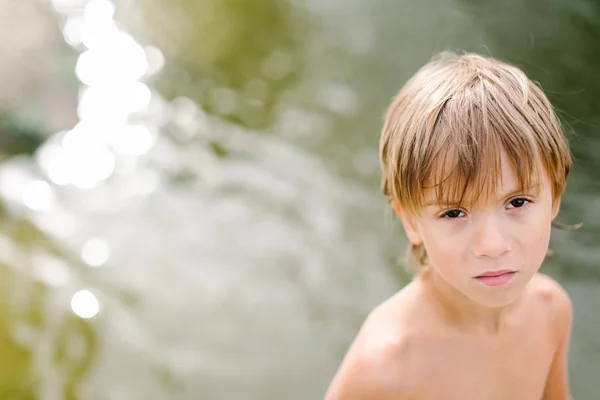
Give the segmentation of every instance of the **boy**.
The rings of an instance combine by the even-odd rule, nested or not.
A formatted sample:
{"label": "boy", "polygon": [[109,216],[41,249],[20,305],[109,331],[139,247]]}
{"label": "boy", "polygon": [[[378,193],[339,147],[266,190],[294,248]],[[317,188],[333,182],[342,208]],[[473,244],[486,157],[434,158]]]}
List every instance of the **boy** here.
{"label": "boy", "polygon": [[537,272],[548,250],[551,226],[557,214],[571,164],[569,148],[555,113],[544,93],[517,68],[494,59],[474,54],[456,55],[443,52],[417,72],[398,93],[387,112],[380,145],[380,156],[383,173],[382,189],[400,218],[408,238],[415,274],[414,279],[398,293],[373,310],[366,320],[328,389],[326,400],[395,400],[412,399],[509,400],[570,399],[567,368],[567,357],[572,321],[572,306],[568,295],[554,280]]}

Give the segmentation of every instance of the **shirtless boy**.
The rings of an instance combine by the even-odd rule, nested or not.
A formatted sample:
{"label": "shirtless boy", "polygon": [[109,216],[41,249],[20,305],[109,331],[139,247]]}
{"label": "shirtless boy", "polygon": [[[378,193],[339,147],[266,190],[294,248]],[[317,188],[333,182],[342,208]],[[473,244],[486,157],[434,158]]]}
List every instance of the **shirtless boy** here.
{"label": "shirtless boy", "polygon": [[571,164],[570,150],[556,115],[543,91],[519,69],[495,59],[474,54],[459,55],[443,53],[434,58],[411,78],[394,98],[387,112],[380,144],[380,157],[383,174],[382,189],[398,215],[408,238],[415,275],[409,284],[370,313],[329,386],[325,400],[538,400],[570,400],[567,359],[572,321],[572,305],[568,295],[553,278],[537,273],[548,251],[551,227],[557,214]]}

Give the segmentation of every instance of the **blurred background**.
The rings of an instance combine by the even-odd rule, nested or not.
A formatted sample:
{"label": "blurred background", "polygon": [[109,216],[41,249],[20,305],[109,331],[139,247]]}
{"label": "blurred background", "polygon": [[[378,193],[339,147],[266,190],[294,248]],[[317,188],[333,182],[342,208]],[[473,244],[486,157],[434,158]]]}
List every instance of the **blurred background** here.
{"label": "blurred background", "polygon": [[468,0],[31,0],[0,0],[0,347],[0,399],[320,399],[368,311],[407,283],[409,277],[400,261],[406,242],[379,192],[378,142],[384,109],[401,85],[435,53],[443,49],[468,50],[492,55],[518,65],[541,84],[560,113],[576,160],[559,219],[566,224],[585,222],[582,230],[553,232],[553,254],[541,269],[563,283],[575,303],[575,323],[570,356],[571,388],[575,399],[594,399],[600,394],[600,245],[600,77],[600,4],[587,0],[477,2]]}

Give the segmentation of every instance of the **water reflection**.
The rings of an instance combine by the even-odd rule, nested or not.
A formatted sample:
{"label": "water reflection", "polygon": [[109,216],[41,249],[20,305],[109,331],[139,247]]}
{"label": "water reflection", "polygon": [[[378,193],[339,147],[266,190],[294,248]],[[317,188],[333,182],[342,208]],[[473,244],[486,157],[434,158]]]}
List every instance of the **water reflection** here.
{"label": "water reflection", "polygon": [[23,202],[26,206],[35,211],[47,211],[52,208],[53,194],[52,189],[46,181],[38,180],[33,180],[27,184],[23,192],[22,197]]}
{"label": "water reflection", "polygon": [[[381,208],[369,202],[378,196],[351,182],[340,182],[318,158],[293,146],[285,138],[313,134],[312,128],[327,129],[327,123],[319,114],[297,106],[287,106],[275,137],[238,128],[208,114],[191,99],[180,95],[170,104],[141,81],[162,65],[161,53],[133,42],[102,14],[88,26],[88,7],[81,1],[71,9],[64,2],[66,41],[81,51],[76,68],[82,83],[78,112],[81,121],[70,129],[52,135],[36,153],[34,162],[6,161],[0,171],[7,183],[7,202],[23,213],[44,236],[33,260],[18,246],[10,265],[32,265],[34,287],[27,294],[43,300],[41,321],[23,323],[19,334],[25,339],[27,330],[40,333],[31,337],[32,369],[43,375],[30,392],[61,398],[88,398],[96,396],[135,398],[269,398],[295,388],[286,398],[305,398],[322,390],[309,382],[327,380],[322,365],[333,365],[344,350],[341,339],[350,336],[363,311],[385,292],[391,293],[394,285],[385,268],[385,242],[355,229],[359,226],[378,226],[381,220],[371,221],[369,216]],[[207,108],[221,116],[248,115],[272,102],[273,83],[288,79],[293,65],[287,50],[271,51],[257,67],[258,74],[237,89],[227,84],[213,84],[205,93]],[[352,91],[345,85],[326,85],[322,101],[340,113],[351,113],[358,102],[334,103]],[[346,253],[349,245],[360,251],[358,256]],[[321,332],[315,340],[305,341],[311,332]],[[139,62],[140,48],[144,51],[147,63]],[[270,320],[288,321],[282,325],[271,325]],[[22,312],[25,316],[40,303]],[[306,352],[307,344],[317,352]],[[310,354],[321,354],[321,361]],[[131,68],[116,68],[128,63]]]}
{"label": "water reflection", "polygon": [[81,255],[82,259],[89,265],[93,267],[99,267],[103,265],[108,261],[110,253],[109,247],[105,240],[98,238],[91,238],[84,244],[82,248]]}
{"label": "water reflection", "polygon": [[96,316],[100,309],[98,300],[94,294],[88,290],[80,290],[74,294],[71,300],[71,307],[74,313],[80,317],[86,319]]}

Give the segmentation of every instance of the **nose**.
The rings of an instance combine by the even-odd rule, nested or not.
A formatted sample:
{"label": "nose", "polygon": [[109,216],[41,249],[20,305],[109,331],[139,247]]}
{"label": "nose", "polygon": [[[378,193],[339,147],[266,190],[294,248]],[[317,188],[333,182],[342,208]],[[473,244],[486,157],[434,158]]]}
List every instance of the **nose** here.
{"label": "nose", "polygon": [[472,250],[475,256],[479,257],[496,258],[510,251],[510,245],[508,240],[507,233],[499,220],[492,216],[482,216],[473,222],[475,226],[474,232],[474,236],[472,240]]}

